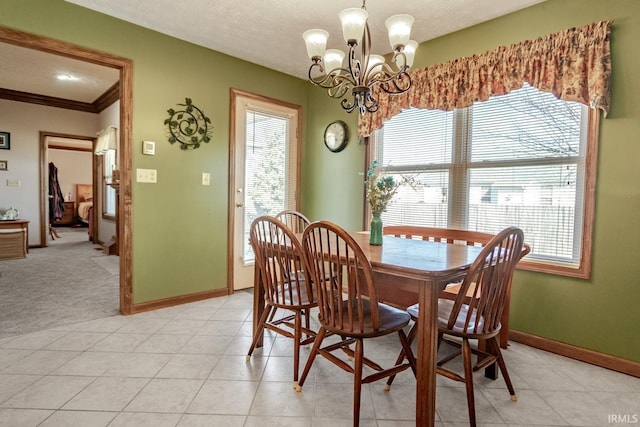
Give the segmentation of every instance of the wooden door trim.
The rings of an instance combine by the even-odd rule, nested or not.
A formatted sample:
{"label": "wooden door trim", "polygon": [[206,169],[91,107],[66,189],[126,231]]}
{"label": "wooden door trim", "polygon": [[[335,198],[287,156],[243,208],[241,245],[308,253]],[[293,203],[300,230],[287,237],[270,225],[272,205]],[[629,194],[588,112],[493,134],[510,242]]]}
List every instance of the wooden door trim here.
{"label": "wooden door trim", "polygon": [[0,26],[0,42],[12,44],[104,66],[119,70],[120,76],[119,94],[120,104],[120,148],[119,153],[120,177],[120,203],[118,207],[118,223],[120,255],[120,313],[125,314],[131,314],[133,297],[132,284],[132,232],[131,228],[132,206],[132,191],[131,172],[132,164],[131,145],[132,123],[132,60],[83,47],[77,45]]}

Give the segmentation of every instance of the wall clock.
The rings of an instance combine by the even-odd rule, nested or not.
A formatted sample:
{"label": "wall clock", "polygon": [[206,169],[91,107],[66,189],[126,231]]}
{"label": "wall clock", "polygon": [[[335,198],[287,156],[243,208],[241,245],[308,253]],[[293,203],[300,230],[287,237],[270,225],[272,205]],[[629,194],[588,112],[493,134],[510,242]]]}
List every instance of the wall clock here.
{"label": "wall clock", "polygon": [[338,120],[329,124],[325,130],[324,135],[324,142],[328,149],[333,152],[339,152],[343,150],[346,146],[348,141],[348,127],[346,123],[342,121]]}

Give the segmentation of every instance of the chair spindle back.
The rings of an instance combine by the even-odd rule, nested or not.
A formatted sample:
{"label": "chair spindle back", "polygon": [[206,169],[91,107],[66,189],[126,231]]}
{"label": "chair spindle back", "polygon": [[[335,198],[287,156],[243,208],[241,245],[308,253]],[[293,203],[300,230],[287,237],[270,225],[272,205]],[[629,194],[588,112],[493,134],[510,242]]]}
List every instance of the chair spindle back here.
{"label": "chair spindle back", "polygon": [[255,261],[259,269],[265,291],[265,299],[275,306],[285,307],[305,305],[300,296],[307,295],[313,302],[313,295],[310,282],[306,277],[306,271],[300,242],[291,229],[282,222],[271,216],[260,216],[253,221],[250,230],[250,242],[255,254]]}
{"label": "chair spindle back", "polygon": [[[465,331],[471,334],[487,334],[500,330],[500,321],[515,268],[522,255],[523,241],[523,231],[516,227],[508,227],[499,233],[487,243],[470,268],[462,283],[451,312],[448,322],[448,328]],[[461,323],[460,312],[463,308],[468,310]],[[472,295],[467,295],[468,291]]]}
{"label": "chair spindle back", "polygon": [[[302,240],[302,244],[311,279],[314,284],[319,310],[319,319],[325,329],[339,334],[342,330],[348,333],[357,333],[372,329],[377,330],[379,325],[378,306],[371,265],[361,248],[347,232],[338,226],[326,221],[319,221],[311,224],[305,229]],[[367,315],[369,305],[371,312],[370,316]]]}
{"label": "chair spindle back", "polygon": [[300,212],[293,210],[283,210],[274,216],[288,226],[295,234],[302,234],[305,228],[310,224],[310,220],[304,215]]}

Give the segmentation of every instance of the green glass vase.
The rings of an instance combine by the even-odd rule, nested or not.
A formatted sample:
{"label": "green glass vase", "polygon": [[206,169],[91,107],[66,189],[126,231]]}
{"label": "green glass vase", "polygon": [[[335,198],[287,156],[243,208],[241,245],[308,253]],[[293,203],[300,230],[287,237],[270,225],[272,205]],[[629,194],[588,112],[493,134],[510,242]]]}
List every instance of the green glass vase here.
{"label": "green glass vase", "polygon": [[374,245],[378,246],[383,244],[383,236],[382,232],[383,226],[380,213],[373,213],[370,225],[370,245]]}

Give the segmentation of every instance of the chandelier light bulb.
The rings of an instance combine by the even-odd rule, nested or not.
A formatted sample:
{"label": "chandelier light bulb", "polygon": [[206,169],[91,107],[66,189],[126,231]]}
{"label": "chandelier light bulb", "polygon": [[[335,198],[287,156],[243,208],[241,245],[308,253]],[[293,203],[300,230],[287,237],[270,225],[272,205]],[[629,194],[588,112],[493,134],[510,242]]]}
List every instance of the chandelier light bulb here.
{"label": "chandelier light bulb", "polygon": [[345,55],[345,53],[338,49],[328,49],[325,53],[323,58],[325,73],[329,75],[332,70],[340,69],[342,67]]}
{"label": "chandelier light bulb", "polygon": [[305,41],[306,46],[308,55],[310,59],[321,58],[324,54],[326,49],[326,45],[329,34],[327,31],[320,29],[312,29],[304,32],[302,37]]}
{"label": "chandelier light bulb", "polygon": [[362,39],[364,30],[368,17],[368,13],[366,10],[359,8],[349,8],[340,12],[339,16],[342,26],[344,40],[348,44],[358,44]]}
{"label": "chandelier light bulb", "polygon": [[405,46],[409,42],[411,30],[414,20],[412,16],[404,14],[399,14],[391,17],[386,20],[385,23],[388,33],[389,40],[391,47],[395,50]]}
{"label": "chandelier light bulb", "polygon": [[406,60],[405,64],[407,68],[409,68],[413,66],[415,55],[416,49],[417,51],[418,43],[413,40],[409,40],[411,41],[407,42],[403,50]]}

